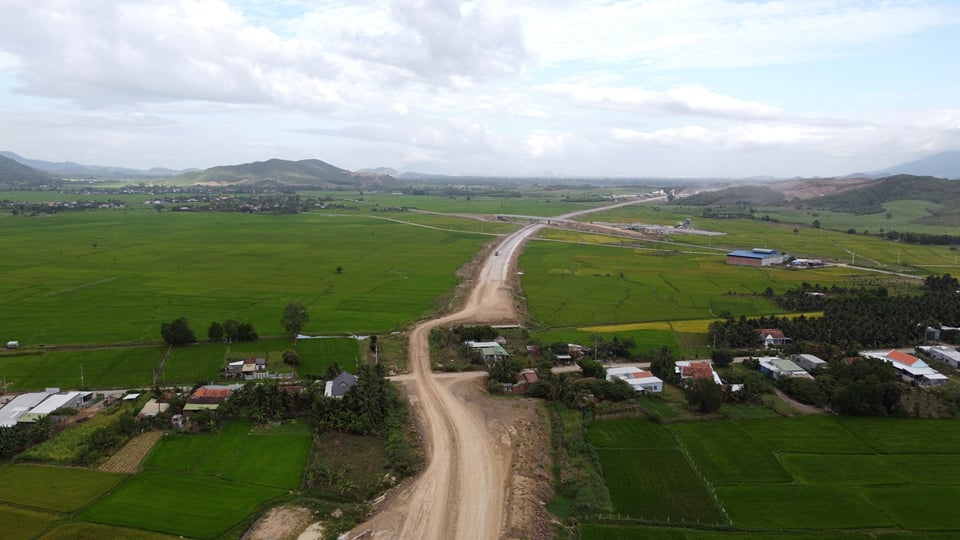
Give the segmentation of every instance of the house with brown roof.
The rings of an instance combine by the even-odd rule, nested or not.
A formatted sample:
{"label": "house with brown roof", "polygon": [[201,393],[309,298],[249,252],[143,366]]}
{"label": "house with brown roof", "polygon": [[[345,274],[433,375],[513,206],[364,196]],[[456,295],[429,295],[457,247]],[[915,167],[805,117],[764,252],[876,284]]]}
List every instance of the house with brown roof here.
{"label": "house with brown roof", "polygon": [[697,379],[708,379],[721,386],[723,383],[719,376],[713,369],[711,360],[687,360],[685,361],[676,361],[674,369],[679,383],[681,387],[685,387]]}

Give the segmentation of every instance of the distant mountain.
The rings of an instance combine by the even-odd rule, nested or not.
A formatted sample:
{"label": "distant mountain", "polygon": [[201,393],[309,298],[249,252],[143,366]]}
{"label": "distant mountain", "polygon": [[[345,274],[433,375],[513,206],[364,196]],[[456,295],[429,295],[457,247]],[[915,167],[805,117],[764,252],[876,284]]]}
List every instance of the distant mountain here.
{"label": "distant mountain", "polygon": [[170,179],[171,183],[180,184],[250,184],[269,181],[291,186],[320,187],[367,186],[378,185],[395,180],[392,176],[375,173],[356,173],[339,168],[317,159],[294,161],[278,159],[271,159],[266,161],[226,166],[219,166],[200,171],[182,174]]}
{"label": "distant mountain", "polygon": [[150,179],[171,177],[186,172],[163,168],[154,168],[147,170],[95,165],[87,165],[71,162],[52,162],[25,158],[13,152],[5,151],[0,151],[0,156],[6,157],[38,170],[47,172],[60,177],[92,179]]}
{"label": "distant mountain", "polygon": [[702,191],[696,194],[673,201],[678,204],[697,206],[777,206],[785,202],[785,195],[781,192],[762,185],[740,185],[712,191]]}
{"label": "distant mountain", "polygon": [[867,174],[873,177],[880,177],[898,175],[902,174],[920,176],[930,176],[939,178],[960,179],[960,150],[943,152]]}
{"label": "distant mountain", "polygon": [[57,185],[61,183],[61,180],[4,156],[0,156],[0,188],[22,187],[27,186]]}

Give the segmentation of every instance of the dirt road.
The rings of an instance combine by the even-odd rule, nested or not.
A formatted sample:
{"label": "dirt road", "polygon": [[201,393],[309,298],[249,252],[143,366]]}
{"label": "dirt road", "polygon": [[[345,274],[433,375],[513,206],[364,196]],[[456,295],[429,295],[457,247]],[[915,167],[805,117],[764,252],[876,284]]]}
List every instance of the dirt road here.
{"label": "dirt road", "polygon": [[[505,238],[483,264],[476,285],[463,308],[458,312],[420,324],[409,335],[409,354],[416,395],[411,399],[424,424],[428,466],[419,478],[391,497],[373,519],[351,531],[348,538],[440,540],[455,539],[498,539],[505,528],[506,503],[512,455],[508,439],[505,444],[502,436],[488,428],[481,411],[474,410],[431,373],[428,337],[433,328],[457,323],[478,322],[489,323],[516,322],[510,278],[512,264],[523,242],[546,225],[536,222]],[[558,217],[565,218],[643,201],[635,200],[604,207],[571,213]]]}

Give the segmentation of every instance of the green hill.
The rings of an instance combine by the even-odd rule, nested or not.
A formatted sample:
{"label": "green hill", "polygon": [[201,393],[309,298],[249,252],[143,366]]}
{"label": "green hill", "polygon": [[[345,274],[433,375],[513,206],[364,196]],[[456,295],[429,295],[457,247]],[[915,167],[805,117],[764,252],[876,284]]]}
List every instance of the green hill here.
{"label": "green hill", "polygon": [[215,167],[204,170],[179,175],[171,179],[172,184],[249,184],[269,181],[291,186],[323,187],[362,186],[385,183],[394,179],[390,176],[365,173],[359,174],[333,166],[323,161],[314,159],[295,161],[272,159],[266,161]]}
{"label": "green hill", "polygon": [[926,176],[897,175],[876,180],[856,189],[812,199],[805,201],[805,205],[812,208],[862,215],[884,212],[883,204],[894,201],[905,200],[919,200],[933,202],[946,206],[955,206],[960,200],[960,182],[956,181]]}
{"label": "green hill", "polygon": [[785,200],[784,194],[772,188],[760,185],[741,185],[714,191],[704,191],[691,196],[675,200],[676,204],[695,206],[776,206],[782,204]]}
{"label": "green hill", "polygon": [[21,187],[37,187],[45,185],[55,185],[60,183],[60,180],[6,157],[0,156],[0,189],[7,189]]}

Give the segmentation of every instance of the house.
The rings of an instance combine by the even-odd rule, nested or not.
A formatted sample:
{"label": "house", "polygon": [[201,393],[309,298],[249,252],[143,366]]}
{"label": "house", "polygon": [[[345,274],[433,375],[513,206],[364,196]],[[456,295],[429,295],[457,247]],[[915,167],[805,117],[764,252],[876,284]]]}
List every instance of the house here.
{"label": "house", "polygon": [[785,336],[782,330],[776,329],[758,329],[758,333],[760,338],[761,344],[766,348],[770,348],[783,345],[789,343],[790,339]]}
{"label": "house", "polygon": [[932,368],[922,360],[912,355],[895,349],[887,352],[877,351],[868,351],[861,353],[862,356],[879,359],[892,364],[902,380],[924,386],[944,386],[949,379]]}
{"label": "house", "polygon": [[233,361],[227,364],[227,371],[226,375],[229,377],[241,377],[245,379],[255,379],[256,373],[266,371],[267,361],[265,358],[245,358],[245,359]]}
{"label": "house", "polygon": [[956,349],[943,346],[922,346],[918,348],[933,359],[946,363],[952,367],[960,370],[960,353]]}
{"label": "house", "polygon": [[215,410],[229,399],[234,391],[242,387],[242,385],[237,384],[233,385],[208,385],[198,388],[192,395],[188,397],[187,402],[184,406],[183,413],[188,416],[194,412],[202,410]]}
{"label": "house", "polygon": [[18,349],[20,345],[18,341],[8,341],[6,344],[6,348],[9,349]]}
{"label": "house", "polygon": [[727,264],[745,266],[753,266],[760,267],[783,263],[787,255],[779,253],[775,250],[760,248],[755,248],[751,250],[736,250],[732,251],[727,254]]}
{"label": "house", "polygon": [[811,354],[794,354],[790,356],[790,360],[810,373],[817,369],[826,367],[828,363],[816,356]]}
{"label": "house", "polygon": [[567,345],[568,354],[573,360],[577,360],[581,358],[587,354],[590,349],[586,347],[582,346],[578,344],[571,343]]}
{"label": "house", "polygon": [[502,385],[503,392],[506,394],[521,394],[526,393],[530,386],[539,380],[536,372],[532,369],[523,369],[518,375],[517,380],[514,384],[506,383]]}
{"label": "house", "polygon": [[787,377],[792,377],[812,379],[814,378],[803,368],[790,360],[773,357],[759,357],[759,368],[762,373],[776,379]]}
{"label": "house", "polygon": [[674,369],[681,387],[685,387],[694,380],[699,379],[709,379],[719,385],[724,384],[719,376],[713,369],[711,360],[687,360],[685,361],[676,361]]}
{"label": "house", "polygon": [[484,362],[488,362],[505,358],[510,356],[500,343],[493,341],[488,342],[470,341],[465,341],[464,344],[471,348],[472,351],[480,354]]}
{"label": "house", "polygon": [[357,383],[358,379],[357,377],[347,372],[341,372],[337,377],[325,383],[324,394],[325,397],[342,398],[345,393]]}
{"label": "house", "polygon": [[615,379],[623,380],[633,388],[635,392],[639,394],[650,393],[657,393],[662,392],[664,382],[649,371],[642,370],[636,367],[617,367],[607,369],[606,380],[611,381]]}

